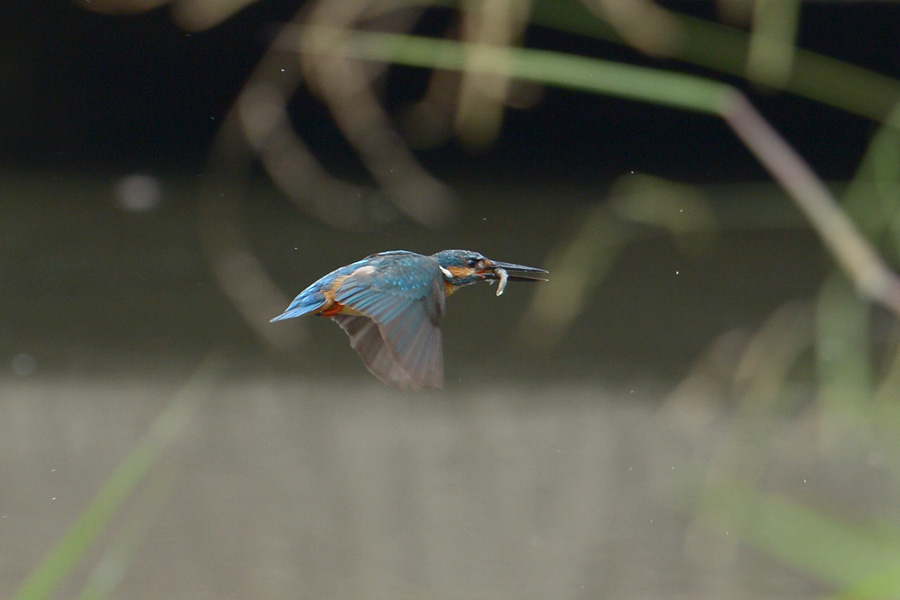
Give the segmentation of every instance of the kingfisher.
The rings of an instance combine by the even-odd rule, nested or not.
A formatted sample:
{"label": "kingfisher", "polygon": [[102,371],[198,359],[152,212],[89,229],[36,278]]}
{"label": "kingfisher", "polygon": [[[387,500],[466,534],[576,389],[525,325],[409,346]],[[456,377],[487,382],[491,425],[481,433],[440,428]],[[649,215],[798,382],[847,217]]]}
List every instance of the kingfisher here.
{"label": "kingfisher", "polygon": [[535,274],[548,273],[543,269],[488,259],[480,253],[466,250],[444,250],[430,256],[402,250],[377,253],[331,272],[302,291],[279,316],[273,317],[272,322],[313,314],[331,318],[348,334],[351,346],[359,355],[370,372],[387,384],[404,390],[416,390],[428,387],[443,387],[443,359],[440,321],[445,311],[446,298],[459,288],[483,281],[498,282],[497,296],[502,294],[508,281],[547,281]]}

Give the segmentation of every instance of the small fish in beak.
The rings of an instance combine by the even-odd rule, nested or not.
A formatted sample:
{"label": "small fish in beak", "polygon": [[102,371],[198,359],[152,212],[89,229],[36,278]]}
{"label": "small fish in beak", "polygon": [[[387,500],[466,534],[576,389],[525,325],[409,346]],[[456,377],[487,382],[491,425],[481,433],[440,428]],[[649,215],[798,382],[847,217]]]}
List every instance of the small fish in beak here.
{"label": "small fish in beak", "polygon": [[495,271],[498,277],[499,281],[498,288],[496,292],[496,296],[502,295],[504,291],[507,284],[508,278],[508,274],[506,270],[502,268],[496,268]]}
{"label": "small fish in beak", "polygon": [[[508,281],[548,281],[544,278],[536,276],[538,274],[544,274],[548,272],[538,268],[515,264],[496,261],[485,260],[487,268],[479,272],[481,277],[491,284],[495,281],[500,281],[496,292],[496,296],[502,295],[504,291]],[[513,274],[508,273],[513,270]]]}

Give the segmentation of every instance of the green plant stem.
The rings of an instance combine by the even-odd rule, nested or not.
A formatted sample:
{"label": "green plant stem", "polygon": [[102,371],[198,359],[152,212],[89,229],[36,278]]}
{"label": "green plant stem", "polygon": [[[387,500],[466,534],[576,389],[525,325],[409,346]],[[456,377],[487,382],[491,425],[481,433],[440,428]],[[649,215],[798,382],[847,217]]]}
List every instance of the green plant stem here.
{"label": "green plant stem", "polygon": [[695,76],[548,51],[516,47],[502,47],[400,34],[359,31],[317,26],[301,26],[294,30],[305,42],[303,48],[315,53],[428,68],[494,73],[543,84],[614,96],[717,115],[723,119],[769,172],[784,188],[807,217],[827,248],[860,290],[900,316],[900,281],[842,209],[836,199],[803,159],[759,113],[740,91],[731,86]]}
{"label": "green plant stem", "polygon": [[600,59],[527,48],[503,47],[394,33],[353,31],[321,26],[296,26],[293,31],[299,36],[313,36],[308,48],[314,48],[314,52],[332,53],[355,59],[394,63],[417,67],[498,74],[548,85],[660,104],[676,108],[716,114],[732,90],[730,86],[698,77],[664,70],[638,67]]}
{"label": "green plant stem", "polygon": [[207,395],[224,368],[215,358],[208,358],[198,369],[154,422],[146,433],[121,462],[65,535],[36,568],[32,571],[14,595],[12,600],[42,600],[48,597],[63,578],[74,568],[90,546],[104,530],[150,469],[188,423],[203,397]]}

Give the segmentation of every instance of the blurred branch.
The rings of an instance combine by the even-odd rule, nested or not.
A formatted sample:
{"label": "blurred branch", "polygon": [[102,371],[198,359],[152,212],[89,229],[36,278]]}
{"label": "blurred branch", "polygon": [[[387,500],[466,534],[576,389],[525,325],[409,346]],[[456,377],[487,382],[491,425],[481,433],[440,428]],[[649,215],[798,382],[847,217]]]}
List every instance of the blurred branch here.
{"label": "blurred branch", "polygon": [[484,46],[504,48],[514,45],[523,38],[532,2],[525,0],[479,0],[468,2],[462,13],[462,38],[473,43],[465,57],[467,65],[462,71],[462,80],[460,85],[456,115],[456,133],[463,142],[478,147],[485,147],[494,141],[499,134],[506,101],[511,84],[509,75],[499,73],[486,73],[477,67],[478,62],[485,59],[478,49]]}
{"label": "blurred branch", "polygon": [[789,81],[793,63],[796,55],[795,42],[799,20],[800,0],[755,0],[754,7],[753,29],[747,55],[746,75],[749,80],[777,88],[784,88]]}
{"label": "blurred branch", "polygon": [[[767,493],[728,477],[723,477],[707,496],[708,509],[701,517],[714,528],[740,529],[736,533],[742,540],[826,582],[839,586],[857,586],[871,578],[883,578],[885,573],[896,572],[900,561],[900,530],[886,522],[861,525],[821,510],[816,510],[775,494]],[[886,596],[875,595],[847,596],[854,598],[896,597],[897,578]]]}
{"label": "blurred branch", "polygon": [[676,37],[681,34],[679,24],[670,11],[664,9],[651,0],[581,0],[586,8],[599,18],[608,22],[623,40],[641,52],[653,56],[668,54],[670,48],[677,43]]}
{"label": "blurred branch", "polygon": [[[268,275],[264,266],[254,253],[243,231],[240,208],[253,158],[250,147],[245,144],[240,117],[244,95],[256,93],[252,77],[251,83],[247,85],[218,131],[209,155],[209,165],[200,190],[199,215],[199,229],[201,246],[208,264],[222,291],[240,313],[256,335],[269,346],[284,350],[298,344],[302,330],[291,328],[272,328],[260,315],[276,315],[289,301]],[[265,127],[257,123],[246,138],[254,140],[265,136],[259,131]],[[271,59],[262,61],[257,71],[273,68]]]}
{"label": "blurred branch", "polygon": [[[390,120],[370,88],[373,75],[356,62],[332,55],[331,59],[302,64],[305,81],[326,101],[339,128],[353,146],[376,181],[386,193],[386,197],[331,177],[295,133],[287,109],[288,100],[301,84],[301,73],[293,56],[285,55],[277,38],[242,90],[235,107],[245,136],[276,185],[303,209],[335,225],[352,229],[365,229],[397,211],[384,210],[388,200],[413,220],[432,227],[444,225],[454,217],[455,204],[451,191],[422,167],[390,124]],[[414,3],[355,0],[336,4],[332,2],[309,2],[294,19],[337,27],[353,27],[367,19],[378,19],[381,28],[407,29],[420,14]],[[171,2],[175,22],[187,29],[204,29],[214,25],[255,0],[98,0],[86,8],[107,13],[143,12]],[[218,137],[219,141],[229,138],[232,152],[244,141],[238,136],[226,134]],[[228,159],[229,152],[219,152],[218,159]]]}
{"label": "blurred branch", "polygon": [[872,308],[868,303],[860,302],[847,280],[837,272],[833,272],[825,280],[818,295],[815,310],[816,343],[814,347],[819,387],[818,398],[822,416],[818,438],[824,447],[833,447],[851,434],[864,434],[867,429],[873,396],[875,376],[872,360],[872,342],[870,331]]}
{"label": "blurred branch", "polygon": [[794,150],[739,92],[735,92],[722,109],[722,115],[741,139],[773,176],[790,194],[798,206],[805,214],[825,245],[860,291],[900,316],[900,281],[843,210],[825,185]]}
{"label": "blurred branch", "polygon": [[[299,50],[312,53],[321,57],[333,54],[367,61],[388,62],[426,68],[454,70],[472,69],[489,74],[503,74],[529,81],[654,103],[703,112],[716,113],[733,87],[698,77],[657,69],[643,68],[611,61],[549,51],[515,47],[500,47],[402,34],[345,30],[313,26],[295,26],[290,28],[297,42],[304,41]],[[470,52],[477,52],[481,58],[476,64],[465,60]]]}
{"label": "blurred branch", "polygon": [[709,471],[712,481],[741,465],[746,452],[741,443],[755,437],[751,432],[739,431],[743,427],[752,427],[760,415],[770,415],[784,409],[791,375],[801,358],[813,344],[813,312],[809,302],[791,301],[772,312],[755,332],[749,332],[741,329],[728,331],[716,337],[693,364],[690,372],[668,396],[662,408],[668,419],[686,424],[696,430],[696,422],[707,424],[722,415],[733,399],[737,409],[736,426],[739,434],[712,447],[715,453],[715,461]]}
{"label": "blurred branch", "polygon": [[[900,82],[890,77],[812,51],[794,48],[789,75],[780,85],[774,80],[766,83],[784,91],[828,105],[877,121],[882,121],[900,100]],[[751,43],[750,34],[738,28],[670,11],[656,5],[656,9],[666,12],[666,35],[655,41],[651,55],[680,60],[739,77],[746,77]],[[531,18],[532,24],[561,30],[574,35],[582,35],[615,43],[632,43],[631,36],[618,29],[614,20],[609,19],[613,27],[594,17],[577,2],[563,2],[545,0],[536,2]],[[640,44],[636,48],[643,50]]]}
{"label": "blurred branch", "polygon": [[217,25],[257,0],[90,0],[77,3],[83,7],[98,12],[110,14],[146,12],[167,4],[172,4],[172,13],[174,21],[181,27],[190,31],[201,31]]}
{"label": "blurred branch", "polygon": [[759,412],[779,410],[779,401],[783,402],[790,376],[804,352],[808,351],[814,341],[814,314],[810,304],[804,301],[791,301],[772,312],[749,340],[734,371],[732,393],[741,404],[741,410],[750,410]]}
{"label": "blurred branch", "polygon": [[308,46],[314,52],[327,52],[360,59],[446,69],[475,68],[537,82],[715,114],[722,117],[766,169],[784,188],[807,217],[825,245],[861,292],[900,315],[900,281],[841,208],[832,194],[807,164],[753,106],[740,91],[728,85],[693,76],[540,50],[521,48],[499,48],[476,44],[482,58],[476,66],[465,62],[465,56],[471,44],[389,33],[339,31],[304,26],[296,32],[311,40]]}
{"label": "blurred branch", "polygon": [[623,220],[658,229],[670,235],[674,243],[683,254],[697,256],[710,251],[719,229],[719,225],[706,197],[697,187],[635,172],[621,177],[612,184],[609,204],[614,213]]}
{"label": "blurred branch", "polygon": [[[273,48],[298,50],[306,82],[317,93],[322,96],[341,131],[354,148],[372,176],[399,210],[413,220],[430,227],[442,226],[454,218],[455,206],[451,190],[425,170],[391,125],[390,119],[370,86],[372,65],[364,65],[339,53],[327,52],[328,48],[341,42],[340,33],[355,26],[366,17],[370,2],[357,0],[341,4],[339,11],[333,2],[318,2],[313,4],[306,21],[315,25],[308,26],[324,34],[316,38],[306,37],[294,38],[296,45],[290,49],[291,27],[284,28]],[[412,20],[396,17],[387,26],[401,29],[411,25]]]}
{"label": "blurred branch", "polygon": [[896,201],[900,194],[900,102],[886,118],[885,122],[874,135],[856,173],[843,194],[843,206],[854,218],[869,238],[879,240],[887,236],[895,256],[900,254],[900,204]]}
{"label": "blurred branch", "polygon": [[546,267],[552,274],[553,285],[543,286],[535,292],[532,303],[521,319],[516,335],[520,342],[536,348],[551,348],[557,346],[587,306],[591,290],[598,281],[603,281],[625,247],[641,235],[641,231],[616,216],[608,205],[602,203],[595,205],[586,215],[581,215],[577,229],[557,248],[547,258]]}
{"label": "blurred branch", "polygon": [[240,201],[245,192],[246,181],[239,176],[247,174],[249,157],[241,161],[239,156],[241,145],[235,142],[237,121],[231,116],[219,131],[211,156],[210,167],[200,192],[199,215],[199,229],[201,245],[207,262],[222,291],[242,316],[256,335],[269,346],[283,350],[289,349],[298,343],[302,334],[300,329],[268,327],[268,321],[260,315],[276,315],[289,301],[268,275],[263,264],[256,256],[246,239],[241,222]]}
{"label": "blurred branch", "polygon": [[[349,230],[365,230],[395,214],[384,196],[369,188],[347,183],[329,174],[294,131],[288,108],[289,99],[301,82],[301,71],[294,52],[284,52],[284,35],[290,35],[291,28],[282,29],[247,81],[218,131],[209,154],[208,167],[201,191],[200,230],[203,249],[211,269],[222,290],[258,337],[271,347],[284,350],[294,347],[301,339],[303,326],[272,328],[266,316],[279,313],[289,300],[274,282],[246,239],[240,209],[254,160],[258,159],[279,189],[303,211],[336,227]],[[396,206],[432,225],[438,225],[450,212],[443,186],[435,184],[436,194],[423,193],[430,179],[411,176],[406,163],[380,164],[395,183],[389,191],[399,195]],[[369,140],[373,153],[384,137],[376,134]],[[295,18],[305,18],[305,10]]]}
{"label": "blurred branch", "polygon": [[[378,20],[381,29],[408,30],[422,10],[436,2],[356,0],[338,4],[321,0],[309,4],[295,20],[308,24],[285,26],[243,91],[217,140],[215,156],[227,171],[243,133],[275,182],[300,205],[336,224],[368,222],[364,200],[352,198],[354,188],[330,178],[292,130],[286,103],[301,79],[292,67],[280,83],[276,71],[290,51],[299,54],[305,81],[326,101],[337,123],[379,185],[387,192],[397,208],[414,220],[432,227],[448,221],[453,206],[449,190],[424,170],[395,130],[372,89],[373,80],[384,68],[373,63],[392,63],[461,72],[456,128],[475,141],[491,139],[499,123],[501,103],[513,80],[563,87],[708,113],[721,117],[795,201],[838,263],[862,292],[900,316],[900,282],[812,170],[737,89],[705,78],[555,52],[515,47],[527,21],[615,41],[617,35],[596,18],[584,18],[586,6],[606,18],[621,37],[647,53],[677,58],[756,80],[875,119],[883,119],[900,98],[900,82],[817,54],[794,49],[799,3],[795,0],[756,0],[753,34],[668,11],[649,1],[600,0],[560,3],[542,1],[515,4],[505,0],[480,0],[461,4],[464,42],[359,29]],[[222,285],[250,320],[278,295],[234,225],[227,233],[213,209],[219,198],[206,194],[206,247]],[[184,1],[179,6],[204,6],[204,0]],[[252,158],[247,154],[236,162],[247,166]]]}
{"label": "blurred branch", "polygon": [[668,233],[678,248],[688,254],[697,254],[698,247],[708,248],[717,229],[717,223],[704,199],[688,186],[667,182],[658,178],[637,174],[623,177],[613,185],[608,201],[598,203],[585,214],[578,215],[577,226],[571,235],[564,236],[565,241],[547,257],[545,265],[552,274],[553,285],[543,286],[535,290],[532,303],[520,320],[517,336],[521,343],[537,348],[555,347],[564,339],[567,332],[589,305],[593,288],[604,281],[615,262],[628,245],[646,238],[658,231]]}

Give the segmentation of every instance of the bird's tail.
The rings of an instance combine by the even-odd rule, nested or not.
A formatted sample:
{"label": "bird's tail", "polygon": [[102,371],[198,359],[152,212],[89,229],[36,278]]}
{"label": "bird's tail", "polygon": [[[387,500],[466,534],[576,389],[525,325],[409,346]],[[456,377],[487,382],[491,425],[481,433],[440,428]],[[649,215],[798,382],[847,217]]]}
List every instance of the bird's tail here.
{"label": "bird's tail", "polygon": [[287,319],[298,317],[315,312],[325,304],[326,300],[325,296],[319,291],[314,291],[306,290],[295,298],[283,313],[271,319],[270,322],[274,322]]}

